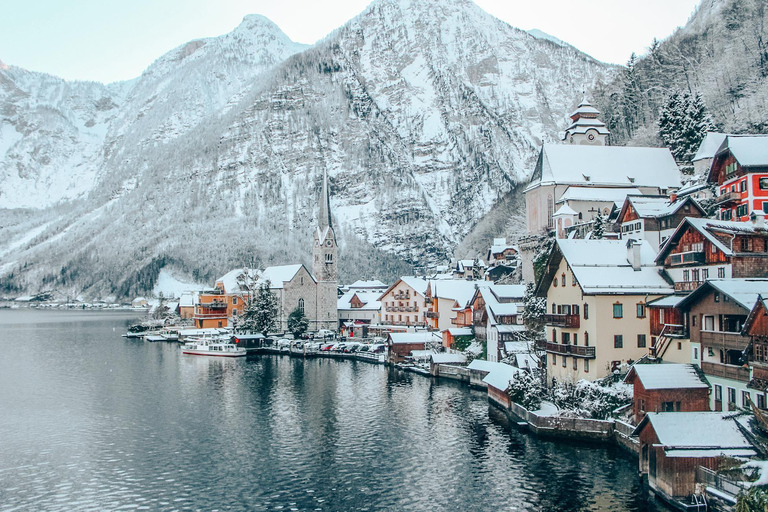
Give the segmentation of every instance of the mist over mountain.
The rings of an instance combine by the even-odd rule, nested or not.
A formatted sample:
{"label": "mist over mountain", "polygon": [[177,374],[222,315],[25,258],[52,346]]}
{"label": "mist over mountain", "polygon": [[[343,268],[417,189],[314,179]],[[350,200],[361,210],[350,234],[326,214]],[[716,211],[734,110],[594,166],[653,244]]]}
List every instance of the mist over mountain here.
{"label": "mist over mountain", "polygon": [[193,41],[162,56],[136,80],[112,85],[73,83],[11,67],[0,71],[0,206],[24,210],[3,210],[0,249],[0,292],[7,294],[53,289],[60,293],[126,297],[151,290],[161,267],[203,282],[253,259],[266,264],[308,262],[322,171],[328,170],[334,216],[339,227],[342,280],[376,276],[384,279],[449,259],[457,248],[470,254],[485,243],[472,235],[475,226],[517,226],[525,210],[517,208],[521,188],[530,177],[539,144],[555,139],[566,118],[588,87],[610,80],[616,68],[601,63],[567,45],[536,38],[489,15],[467,0],[433,1],[377,0],[358,16],[309,49],[290,41],[276,26],[261,16],[248,16],[230,35]]}

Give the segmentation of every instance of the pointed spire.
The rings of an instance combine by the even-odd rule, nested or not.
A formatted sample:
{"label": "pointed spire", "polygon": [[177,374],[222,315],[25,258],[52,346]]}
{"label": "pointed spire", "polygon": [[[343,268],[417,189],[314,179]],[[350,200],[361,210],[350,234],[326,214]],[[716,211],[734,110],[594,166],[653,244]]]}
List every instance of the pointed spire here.
{"label": "pointed spire", "polygon": [[330,200],[326,169],[323,169],[323,178],[320,202],[320,207],[318,219],[318,225],[321,230],[330,227],[332,228],[332,221],[330,211]]}

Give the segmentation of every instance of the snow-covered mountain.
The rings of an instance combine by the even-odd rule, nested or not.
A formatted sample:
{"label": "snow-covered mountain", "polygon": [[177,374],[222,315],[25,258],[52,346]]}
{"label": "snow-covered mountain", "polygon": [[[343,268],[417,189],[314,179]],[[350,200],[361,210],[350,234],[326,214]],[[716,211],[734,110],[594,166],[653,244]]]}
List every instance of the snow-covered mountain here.
{"label": "snow-covered mountain", "polygon": [[332,186],[332,203],[342,237],[342,269],[351,277],[399,270],[399,260],[422,266],[448,257],[482,218],[529,179],[540,142],[553,140],[585,89],[614,70],[574,49],[534,37],[488,15],[469,0],[376,0],[361,14],[311,48],[302,50],[263,17],[248,17],[231,35],[189,43],[160,58],[114,103],[118,106],[103,138],[103,162],[93,175],[99,177],[82,210],[60,210],[55,222],[42,212],[31,213],[13,225],[21,237],[22,225],[36,225],[40,234],[7,253],[1,289],[66,287],[98,293],[128,294],[151,289],[160,267],[170,266],[204,279],[255,256],[266,262],[308,261],[321,171],[327,169]]}

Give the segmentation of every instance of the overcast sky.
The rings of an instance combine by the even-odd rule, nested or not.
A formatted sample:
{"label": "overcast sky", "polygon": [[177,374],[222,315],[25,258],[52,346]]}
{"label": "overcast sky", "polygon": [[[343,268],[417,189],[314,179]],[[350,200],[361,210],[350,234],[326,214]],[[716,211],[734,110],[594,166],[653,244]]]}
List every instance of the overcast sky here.
{"label": "overcast sky", "polygon": [[[295,42],[313,43],[361,12],[371,0],[130,0],[2,0],[0,35],[0,59],[5,63],[66,78],[109,82],[137,77],[153,61],[167,51],[192,39],[221,35],[235,28],[246,14],[257,13],[270,18]],[[537,28],[561,39],[602,61],[623,64],[632,52],[644,53],[654,37],[662,39],[686,22],[700,0],[646,0],[638,3],[621,0],[593,0],[587,3],[566,0],[474,0],[486,11],[516,27],[527,30]]]}

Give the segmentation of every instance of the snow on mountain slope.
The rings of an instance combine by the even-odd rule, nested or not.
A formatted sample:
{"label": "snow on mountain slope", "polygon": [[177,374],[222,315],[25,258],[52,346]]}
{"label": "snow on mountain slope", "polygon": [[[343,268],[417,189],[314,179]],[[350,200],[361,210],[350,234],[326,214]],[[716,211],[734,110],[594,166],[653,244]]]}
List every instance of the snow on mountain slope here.
{"label": "snow on mountain slope", "polygon": [[[388,277],[401,260],[419,266],[444,260],[497,202],[530,178],[539,143],[553,140],[586,88],[613,69],[573,49],[537,39],[488,15],[469,0],[376,0],[362,13],[312,48],[296,53],[297,47],[269,30],[263,18],[249,16],[232,35],[189,43],[160,58],[134,85],[107,134],[104,148],[105,160],[86,207],[100,214],[75,216],[38,236],[39,243],[12,256],[28,264],[4,287],[78,286],[92,294],[126,294],[151,291],[160,269],[169,265],[201,281],[255,257],[265,263],[308,262],[322,171],[327,169],[331,183],[332,205],[342,239],[341,266],[350,278],[365,274]],[[265,63],[258,74],[247,76],[245,63]],[[270,44],[253,43],[251,23],[262,26],[256,39]],[[253,52],[262,46],[275,51],[264,56]]]}

